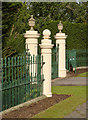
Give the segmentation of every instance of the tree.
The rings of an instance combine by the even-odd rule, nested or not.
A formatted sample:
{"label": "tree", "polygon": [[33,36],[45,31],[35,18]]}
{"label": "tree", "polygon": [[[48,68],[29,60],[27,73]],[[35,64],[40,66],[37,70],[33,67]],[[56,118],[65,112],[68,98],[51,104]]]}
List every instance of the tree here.
{"label": "tree", "polygon": [[60,20],[64,21],[69,20],[71,22],[76,22],[81,23],[86,21],[87,9],[88,2],[86,3],[80,3],[80,4],[73,2],[75,3],[64,2],[66,3],[62,2],[56,2],[58,3],[54,2],[56,3],[52,2],[54,3],[50,2],[52,3],[48,2],[50,3],[46,2],[48,3],[44,2],[46,3],[41,2],[43,3],[35,2],[37,3],[31,3],[33,11],[33,13],[35,17],[41,19],[39,18],[43,18],[44,20],[48,19],[55,20]]}
{"label": "tree", "polygon": [[16,54],[21,53],[25,50],[25,40],[23,36],[23,33],[27,30],[28,26],[28,20],[30,16],[30,11],[27,10],[27,6],[26,3],[3,3],[2,7],[3,9],[2,25],[2,32],[3,36],[2,38],[3,52],[3,56],[8,56],[14,54],[12,55]]}
{"label": "tree", "polygon": [[[46,29],[48,25],[53,24],[54,21],[58,21],[60,20],[64,22],[68,21],[72,23],[85,23],[86,25],[88,17],[87,16],[87,10],[88,2],[86,3],[79,3],[81,4],[75,3],[57,2],[51,2],[53,3],[47,2],[28,2],[20,3],[22,2],[8,3],[10,2],[4,3],[3,1],[2,7],[2,11],[3,15],[2,20],[2,34],[3,56],[10,56],[16,54],[23,53],[25,49],[25,40],[23,34],[24,32],[25,34],[26,30],[29,30],[28,22],[28,18],[29,20],[31,14],[33,14],[36,21],[35,30],[38,30],[41,34],[45,27]],[[40,42],[41,38],[41,36],[39,40]],[[52,30],[51,26],[50,29]],[[55,34],[53,33],[52,33],[53,35]]]}

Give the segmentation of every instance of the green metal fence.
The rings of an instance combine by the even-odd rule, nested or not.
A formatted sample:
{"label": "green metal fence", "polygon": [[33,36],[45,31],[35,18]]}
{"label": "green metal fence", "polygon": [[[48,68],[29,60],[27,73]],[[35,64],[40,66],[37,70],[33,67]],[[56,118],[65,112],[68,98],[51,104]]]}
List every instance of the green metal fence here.
{"label": "green metal fence", "polygon": [[76,50],[76,54],[77,58],[76,57],[77,61],[77,67],[86,66],[88,66],[88,49],[83,49],[79,50]]}
{"label": "green metal fence", "polygon": [[66,53],[66,69],[70,71],[73,71],[73,68],[75,68],[75,73],[76,71],[76,50],[72,49],[74,50],[67,50]]}
{"label": "green metal fence", "polygon": [[[39,56],[33,56],[29,55],[27,56],[23,56],[7,58],[3,58],[1,59],[2,71],[2,79],[1,83],[2,85],[2,89],[0,89],[0,92],[2,92],[2,111],[6,109],[10,108],[17,105],[39,96],[42,95],[42,85],[44,78],[42,66],[43,66],[43,57]],[[37,69],[36,71],[35,69],[35,65]]]}
{"label": "green metal fence", "polygon": [[58,77],[58,68],[59,56],[59,45],[56,45],[58,46],[52,49],[52,55],[51,53],[52,57],[52,67],[51,78],[54,79]]}
{"label": "green metal fence", "polygon": [[[72,64],[73,68],[85,66],[88,66],[88,61],[87,63],[88,59],[88,49],[75,49],[73,50],[66,50],[66,69],[70,70],[70,64]],[[74,57],[74,61],[73,59]]]}

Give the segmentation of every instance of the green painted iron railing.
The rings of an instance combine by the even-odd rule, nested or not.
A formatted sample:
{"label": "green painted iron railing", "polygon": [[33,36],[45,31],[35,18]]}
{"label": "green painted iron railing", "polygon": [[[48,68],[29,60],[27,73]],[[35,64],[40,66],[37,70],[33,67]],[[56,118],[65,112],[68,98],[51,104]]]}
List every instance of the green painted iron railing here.
{"label": "green painted iron railing", "polygon": [[[7,58],[3,58],[1,59],[2,71],[2,79],[1,83],[2,85],[2,89],[0,89],[0,93],[2,90],[2,111],[17,105],[34,98],[39,96],[42,95],[42,84],[44,79],[43,70],[41,67],[43,64],[43,57],[39,56],[33,56],[29,55],[27,56],[23,56]],[[35,65],[37,69],[35,71]]]}
{"label": "green painted iron railing", "polygon": [[58,77],[58,68],[59,56],[59,45],[56,45],[58,46],[52,49],[52,55],[51,53],[52,57],[51,55],[52,59],[52,67],[51,78],[54,79]]}
{"label": "green painted iron railing", "polygon": [[[74,56],[76,57],[75,60],[77,61],[73,61],[73,67],[77,67],[88,66],[88,61],[87,63],[88,59],[88,49],[76,49],[72,50],[66,50],[66,69],[70,70],[70,64],[69,66],[70,60],[70,56]],[[74,54],[75,52],[75,55]]]}
{"label": "green painted iron railing", "polygon": [[76,54],[77,58],[76,57],[77,61],[77,67],[86,66],[88,66],[88,49],[84,49],[80,50],[76,50]]}
{"label": "green painted iron railing", "polygon": [[69,52],[67,49],[66,54],[66,69],[70,71],[73,71],[73,68],[75,68],[75,73],[76,71],[76,65],[77,67],[76,62],[76,52],[73,48],[73,50],[69,50]]}

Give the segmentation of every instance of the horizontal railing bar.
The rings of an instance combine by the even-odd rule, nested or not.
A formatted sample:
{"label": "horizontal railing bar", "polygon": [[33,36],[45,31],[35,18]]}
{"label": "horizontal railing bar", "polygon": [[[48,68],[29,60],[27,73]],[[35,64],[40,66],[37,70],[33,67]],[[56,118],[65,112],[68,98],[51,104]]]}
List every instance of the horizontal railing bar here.
{"label": "horizontal railing bar", "polygon": [[[14,67],[21,67],[29,63],[27,61],[27,63],[20,65],[15,65],[11,66],[13,65],[8,66],[4,66],[1,68],[5,68]],[[38,64],[39,63],[39,64],[43,62],[33,62],[35,63],[32,62],[31,64]]]}
{"label": "horizontal railing bar", "polygon": [[[30,83],[37,82],[37,80],[35,81],[36,80],[32,81],[20,84],[9,87],[5,88],[2,88],[2,90],[5,90],[10,89],[24,85],[26,85]],[[45,80],[46,79],[41,79],[43,80],[39,79],[38,82],[40,82],[41,80],[41,82]]]}

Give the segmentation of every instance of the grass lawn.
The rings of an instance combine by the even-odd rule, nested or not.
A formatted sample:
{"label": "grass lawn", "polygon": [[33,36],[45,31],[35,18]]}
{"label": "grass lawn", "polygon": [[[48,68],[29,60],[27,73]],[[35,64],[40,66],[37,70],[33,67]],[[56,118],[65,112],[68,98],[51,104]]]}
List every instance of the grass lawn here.
{"label": "grass lawn", "polygon": [[71,97],[70,97],[62,101],[57,104],[55,104],[55,105],[40,113],[34,116],[33,118],[64,118],[65,115],[69,114],[73,111],[75,110],[78,105],[86,102],[86,86],[52,86],[52,93],[55,94],[68,94],[73,96]]}
{"label": "grass lawn", "polygon": [[76,76],[77,77],[88,77],[88,72],[84,72],[86,73],[82,73]]}

